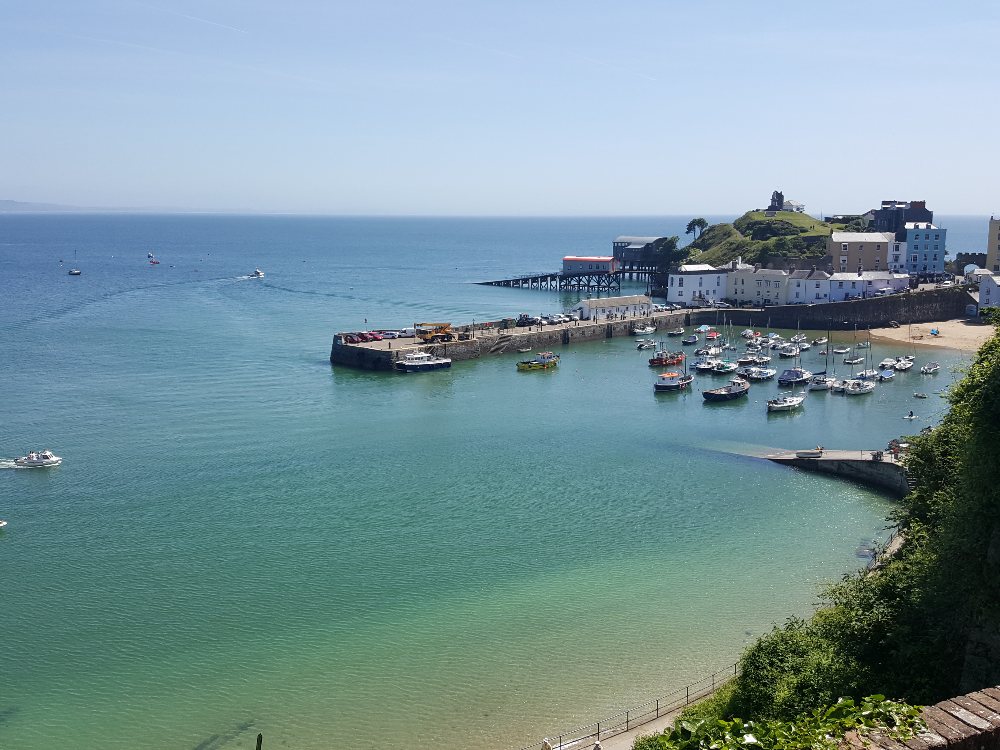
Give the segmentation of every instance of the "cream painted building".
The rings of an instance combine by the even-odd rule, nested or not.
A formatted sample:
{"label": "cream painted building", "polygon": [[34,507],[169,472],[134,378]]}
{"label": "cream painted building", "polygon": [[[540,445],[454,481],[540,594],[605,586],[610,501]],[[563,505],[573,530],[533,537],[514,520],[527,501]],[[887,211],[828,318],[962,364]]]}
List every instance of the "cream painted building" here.
{"label": "cream painted building", "polygon": [[727,298],[734,301],[737,305],[750,302],[757,306],[786,304],[788,299],[789,271],[775,269],[766,269],[749,266],[742,266],[736,269],[730,270],[727,276]]}
{"label": "cream painted building", "polygon": [[833,232],[827,242],[827,252],[833,259],[833,267],[841,272],[856,272],[860,264],[862,271],[883,271],[900,269],[906,261],[906,242],[897,242],[892,232]]}
{"label": "cream painted building", "polygon": [[990,218],[987,252],[987,261],[986,270],[995,273],[1000,273],[1000,219]]}

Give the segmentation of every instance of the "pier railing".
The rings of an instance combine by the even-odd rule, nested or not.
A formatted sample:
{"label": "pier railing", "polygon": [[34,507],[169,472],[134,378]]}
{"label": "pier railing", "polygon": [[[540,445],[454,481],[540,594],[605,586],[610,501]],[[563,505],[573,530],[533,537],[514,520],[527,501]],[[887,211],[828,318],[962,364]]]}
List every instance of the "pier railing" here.
{"label": "pier railing", "polygon": [[[627,732],[671,713],[709,695],[738,674],[738,662],[732,666],[676,690],[664,696],[630,708],[597,722],[560,733],[549,735],[547,739],[553,750],[580,750],[588,742],[606,739]],[[541,748],[545,739],[534,744],[523,747],[519,750],[533,750]]]}

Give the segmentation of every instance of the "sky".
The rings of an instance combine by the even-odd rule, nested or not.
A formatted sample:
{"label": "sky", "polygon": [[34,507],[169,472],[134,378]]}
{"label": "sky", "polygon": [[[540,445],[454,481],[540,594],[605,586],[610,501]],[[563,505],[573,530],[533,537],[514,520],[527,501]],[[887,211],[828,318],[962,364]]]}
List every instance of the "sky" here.
{"label": "sky", "polygon": [[861,213],[884,199],[920,200],[944,214],[999,214],[997,124],[1000,120],[1000,4],[970,2],[817,2],[813,3],[699,2],[437,2],[265,0],[5,0],[0,29],[0,199],[92,206],[142,206],[353,215],[607,215],[735,214],[764,205],[778,188],[814,214]]}

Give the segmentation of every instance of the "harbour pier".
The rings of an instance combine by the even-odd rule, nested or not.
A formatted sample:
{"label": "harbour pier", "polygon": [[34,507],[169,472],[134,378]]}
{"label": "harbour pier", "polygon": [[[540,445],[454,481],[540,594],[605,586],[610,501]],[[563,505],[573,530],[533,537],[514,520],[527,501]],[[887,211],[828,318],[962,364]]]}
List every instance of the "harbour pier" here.
{"label": "harbour pier", "polygon": [[481,285],[488,285],[512,288],[519,288],[552,291],[583,291],[593,293],[620,294],[623,271],[613,272],[569,274],[557,272],[521,276],[493,281],[475,282]]}
{"label": "harbour pier", "polygon": [[897,455],[887,451],[851,450],[823,450],[821,457],[799,457],[795,451],[768,455],[764,457],[776,463],[805,470],[832,474],[840,477],[885,489],[901,497],[906,495],[911,488],[904,466],[899,462]]}
{"label": "harbour pier", "polygon": [[491,321],[472,325],[452,326],[451,331],[457,335],[457,340],[445,343],[429,344],[417,339],[392,339],[354,344],[347,342],[345,333],[339,333],[334,336],[330,359],[332,364],[368,370],[394,371],[396,362],[405,358],[406,354],[421,351],[458,361],[505,353],[514,353],[521,349],[540,350],[553,348],[578,342],[630,336],[633,326],[646,324],[656,328],[658,334],[649,334],[653,338],[679,326],[690,325],[690,315],[683,312],[668,312],[621,319],[590,321],[576,321],[554,325],[502,329],[503,321]]}

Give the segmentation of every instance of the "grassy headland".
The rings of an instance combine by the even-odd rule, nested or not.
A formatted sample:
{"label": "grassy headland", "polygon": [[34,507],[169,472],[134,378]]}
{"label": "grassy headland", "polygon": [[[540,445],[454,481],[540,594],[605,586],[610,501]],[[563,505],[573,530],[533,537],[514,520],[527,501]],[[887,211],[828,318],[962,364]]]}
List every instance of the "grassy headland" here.
{"label": "grassy headland", "polygon": [[762,211],[750,211],[732,223],[721,223],[708,227],[699,238],[686,247],[690,252],[687,263],[704,263],[719,266],[741,257],[745,262],[781,266],[801,260],[823,258],[826,254],[826,239],[832,230],[829,225],[807,214],[794,212],[780,212],[774,217],[766,217]]}

